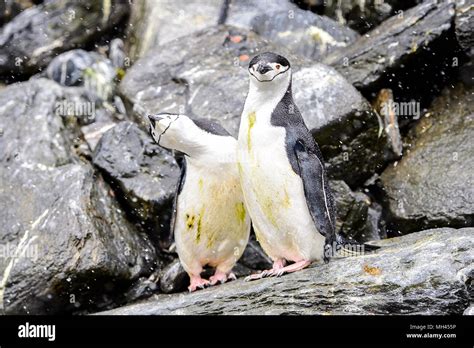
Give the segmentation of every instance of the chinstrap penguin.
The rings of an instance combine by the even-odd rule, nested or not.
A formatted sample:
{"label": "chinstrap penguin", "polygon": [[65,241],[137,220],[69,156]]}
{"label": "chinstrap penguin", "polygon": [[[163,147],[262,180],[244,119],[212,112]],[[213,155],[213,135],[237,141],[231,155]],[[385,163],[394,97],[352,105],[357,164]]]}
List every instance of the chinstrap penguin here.
{"label": "chinstrap penguin", "polygon": [[[238,141],[238,164],[242,187],[246,204],[257,238],[263,249],[274,262],[272,269],[249,277],[248,280],[269,276],[277,276],[305,268],[313,261],[329,259],[333,245],[352,244],[336,234],[334,201],[329,187],[322,156],[318,146],[306,126],[292,96],[292,75],[290,63],[285,57],[269,52],[256,55],[249,63],[249,89],[241,119]],[[287,266],[287,261],[294,262]]]}
{"label": "chinstrap penguin", "polygon": [[[171,228],[175,238],[176,248],[180,261],[190,278],[189,292],[235,278],[231,270],[241,256],[248,242],[250,227],[250,219],[245,207],[237,168],[236,153],[237,141],[219,124],[206,120],[192,120],[185,115],[169,114],[148,115],[151,135],[160,146],[182,152],[185,158],[175,198]],[[209,281],[200,277],[205,265],[215,267],[215,272]]]}

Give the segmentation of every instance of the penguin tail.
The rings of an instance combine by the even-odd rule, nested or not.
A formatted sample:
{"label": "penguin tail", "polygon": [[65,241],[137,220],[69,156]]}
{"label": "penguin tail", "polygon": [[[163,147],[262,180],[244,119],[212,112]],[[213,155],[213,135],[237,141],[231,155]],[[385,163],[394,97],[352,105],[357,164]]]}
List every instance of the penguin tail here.
{"label": "penguin tail", "polygon": [[336,256],[343,257],[348,257],[361,256],[375,251],[381,248],[374,245],[357,243],[356,241],[350,240],[339,234],[338,233],[331,243],[326,245],[326,255],[328,258]]}

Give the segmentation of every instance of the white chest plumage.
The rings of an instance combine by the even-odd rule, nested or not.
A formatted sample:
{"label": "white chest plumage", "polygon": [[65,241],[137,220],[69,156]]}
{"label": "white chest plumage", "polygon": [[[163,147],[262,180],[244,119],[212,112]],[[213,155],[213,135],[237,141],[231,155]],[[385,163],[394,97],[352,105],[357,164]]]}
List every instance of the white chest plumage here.
{"label": "white chest plumage", "polygon": [[175,239],[178,253],[181,263],[188,273],[199,274],[205,265],[210,265],[225,273],[229,272],[242,254],[248,241],[250,226],[250,219],[245,207],[237,170],[234,162],[210,170],[209,166],[201,167],[188,163],[184,187],[178,199],[175,232]]}
{"label": "white chest plumage", "polygon": [[238,144],[238,157],[241,182],[247,207],[252,220],[257,237],[265,252],[274,260],[281,258],[294,261],[321,259],[323,254],[324,238],[317,231],[308,209],[301,178],[293,171],[286,152],[286,131],[284,127],[276,127],[271,125],[271,115],[277,102],[270,100],[265,104],[252,103],[248,97],[242,116]]}

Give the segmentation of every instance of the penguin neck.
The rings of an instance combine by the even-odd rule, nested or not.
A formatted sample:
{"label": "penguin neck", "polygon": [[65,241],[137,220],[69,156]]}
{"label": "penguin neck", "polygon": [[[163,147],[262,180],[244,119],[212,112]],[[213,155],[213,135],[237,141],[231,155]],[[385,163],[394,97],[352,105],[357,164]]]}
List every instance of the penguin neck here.
{"label": "penguin neck", "polygon": [[[265,110],[273,111],[287,93],[292,93],[291,86],[291,73],[284,77],[287,79],[278,83],[273,82],[265,83],[259,82],[252,80],[250,81],[249,92],[244,106],[245,114],[256,112],[257,116],[261,116],[258,111]],[[263,114],[268,114],[268,112],[264,112]]]}
{"label": "penguin neck", "polygon": [[190,148],[186,154],[186,160],[190,167],[206,169],[211,172],[215,170],[220,171],[224,168],[231,167],[236,167],[236,147],[237,143],[234,137],[228,136],[208,136],[208,138],[205,146],[196,147],[193,149]]}

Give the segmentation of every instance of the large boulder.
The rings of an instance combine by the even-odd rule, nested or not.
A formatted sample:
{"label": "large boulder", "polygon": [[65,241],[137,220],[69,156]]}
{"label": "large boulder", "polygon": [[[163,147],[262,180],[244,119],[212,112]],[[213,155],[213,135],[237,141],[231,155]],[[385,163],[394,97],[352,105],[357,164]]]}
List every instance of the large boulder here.
{"label": "large boulder", "polygon": [[152,272],[156,258],[155,251],[147,237],[141,234],[126,220],[123,212],[112,197],[110,189],[100,177],[96,177],[90,165],[69,164],[55,168],[32,169],[24,165],[1,170],[0,201],[2,228],[0,235],[0,243],[11,251],[0,267],[2,276],[0,294],[0,301],[6,314],[45,314],[64,313],[102,308],[121,302],[122,292],[141,276]]}
{"label": "large boulder", "polygon": [[376,314],[461,315],[472,300],[471,280],[474,276],[474,257],[471,251],[474,247],[474,228],[454,229],[447,228],[430,230],[377,242],[382,248],[377,253],[354,257],[335,259],[326,264],[319,264],[307,269],[278,278],[271,278],[250,282],[240,280],[190,294],[157,295],[143,302],[101,313],[109,315],[158,315],[247,314],[251,315],[274,314],[356,314],[361,315]]}
{"label": "large boulder", "polygon": [[379,137],[379,121],[377,116],[360,93],[335,70],[322,64],[312,64],[289,54],[282,48],[278,49],[252,32],[234,27],[222,26],[210,28],[167,45],[165,50],[159,46],[134,64],[128,71],[120,86],[121,92],[132,109],[136,120],[142,123],[147,114],[162,112],[186,113],[191,115],[213,119],[221,123],[232,135],[237,136],[242,111],[248,87],[248,75],[247,68],[250,57],[268,50],[279,52],[289,58],[294,68],[294,97],[307,125],[321,146],[324,156],[329,162],[329,172],[332,178],[345,179],[350,185],[362,182],[376,170],[381,170],[390,153],[385,136]]}
{"label": "large boulder", "polygon": [[10,22],[0,29],[0,74],[24,75],[33,73],[43,68],[58,54],[73,48],[83,47],[101,36],[120,22],[128,11],[129,5],[126,1],[62,0],[49,0],[40,5],[29,8],[17,16]]}
{"label": "large boulder", "polygon": [[375,92],[382,88],[392,88],[396,96],[410,100],[414,99],[418,101],[423,97],[428,98],[437,94],[439,90],[452,74],[455,67],[453,58],[457,57],[456,50],[456,41],[450,38],[453,34],[452,27],[454,16],[454,3],[447,1],[428,0],[413,8],[393,16],[385,21],[351,45],[336,51],[325,58],[323,62],[334,67],[350,82],[359,89],[368,94]]}
{"label": "large boulder", "polygon": [[247,67],[250,57],[263,50],[270,50],[275,48],[248,30],[225,26],[223,27],[213,27],[188,36],[177,41],[167,44],[165,49],[158,47],[152,50],[130,68],[121,83],[120,89],[126,100],[133,105],[133,112],[137,121],[142,121],[146,115],[159,112],[169,112],[184,113],[217,120],[233,135],[237,135],[241,112],[247,91],[248,85]]}
{"label": "large boulder", "polygon": [[33,79],[27,82],[14,84],[5,88],[0,91],[0,162],[7,166],[16,163],[33,163],[48,166],[55,166],[71,162],[71,156],[70,152],[71,142],[65,134],[65,128],[61,111],[62,102],[67,98],[67,92],[54,82],[46,79]]}
{"label": "large boulder", "polygon": [[132,6],[128,35],[129,56],[134,60],[145,55],[149,51],[176,39],[185,37],[201,30],[220,24],[227,24],[247,29],[251,27],[251,23],[256,16],[277,11],[284,11],[297,10],[296,6],[292,4],[287,0],[263,0],[259,1],[247,0],[230,1],[224,0],[143,0],[134,2]]}
{"label": "large boulder", "polygon": [[327,164],[327,168],[330,178],[345,181],[351,186],[360,185],[375,172],[381,171],[386,162],[396,156],[393,152],[385,133],[380,131],[383,127],[380,118],[372,109],[365,98],[335,70],[323,64],[316,63],[304,66],[294,73],[293,82],[293,92],[295,101],[303,116],[304,120],[320,147]]}
{"label": "large boulder", "polygon": [[385,214],[392,232],[409,233],[423,228],[447,226],[472,226],[474,222],[474,138],[474,106],[473,89],[459,85],[454,88],[448,88],[435,100],[428,112],[410,133],[406,142],[410,144],[405,155],[399,162],[389,166],[379,178],[385,197]]}
{"label": "large boulder", "polygon": [[148,231],[151,236],[165,247],[169,246],[169,227],[171,212],[171,203],[175,194],[176,187],[180,173],[178,166],[170,151],[164,149],[157,145],[150,136],[140,129],[136,124],[129,122],[121,122],[103,135],[95,150],[93,157],[93,163],[102,170],[106,178],[117,191],[117,196],[122,202],[131,216]]}
{"label": "large boulder", "polygon": [[309,59],[320,61],[324,57],[335,49],[348,46],[352,43],[359,37],[358,33],[348,28],[341,25],[328,17],[317,15],[311,12],[298,9],[294,9],[289,14],[289,11],[280,11],[273,13],[268,13],[255,17],[252,21],[251,29],[258,34],[276,44],[284,46],[290,51],[303,56]]}

